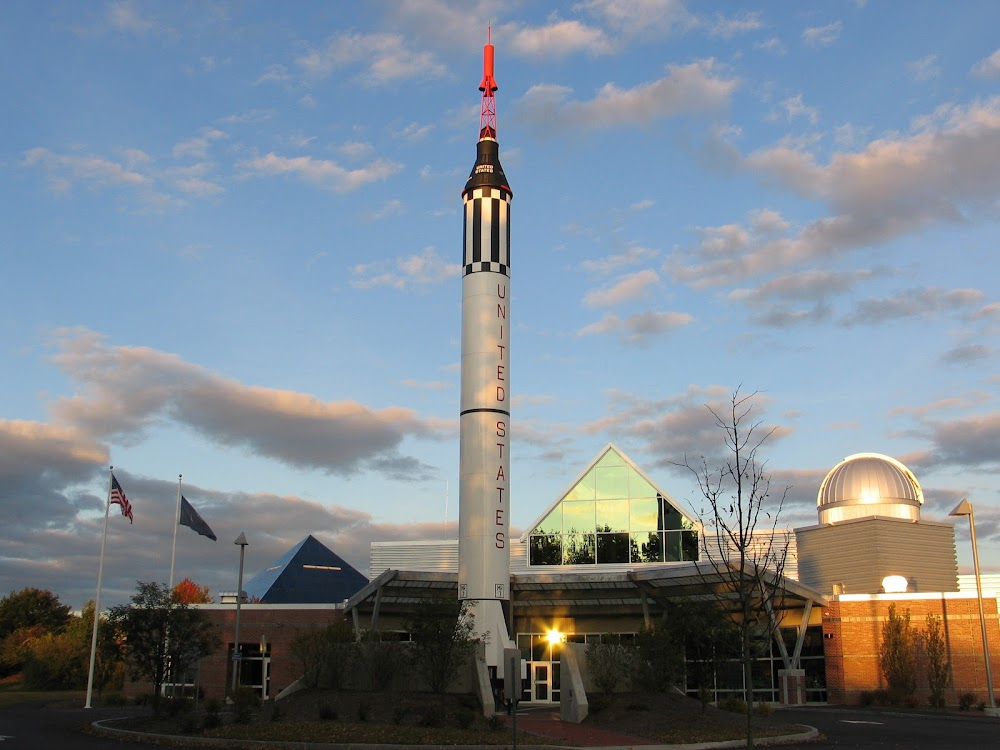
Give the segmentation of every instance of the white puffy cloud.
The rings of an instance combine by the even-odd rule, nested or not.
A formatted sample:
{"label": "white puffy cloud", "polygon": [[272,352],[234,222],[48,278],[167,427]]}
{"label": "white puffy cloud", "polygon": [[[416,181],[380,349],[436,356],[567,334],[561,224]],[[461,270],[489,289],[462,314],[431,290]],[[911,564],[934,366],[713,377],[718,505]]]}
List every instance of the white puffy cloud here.
{"label": "white puffy cloud", "polygon": [[624,89],[608,82],[588,101],[573,100],[571,88],[549,84],[536,84],[529,89],[517,106],[526,122],[551,132],[573,127],[586,128],[600,128],[649,123],[664,118],[717,110],[726,106],[738,83],[736,79],[724,77],[715,73],[713,60],[702,60],[685,66],[668,66],[666,75],[654,81]]}

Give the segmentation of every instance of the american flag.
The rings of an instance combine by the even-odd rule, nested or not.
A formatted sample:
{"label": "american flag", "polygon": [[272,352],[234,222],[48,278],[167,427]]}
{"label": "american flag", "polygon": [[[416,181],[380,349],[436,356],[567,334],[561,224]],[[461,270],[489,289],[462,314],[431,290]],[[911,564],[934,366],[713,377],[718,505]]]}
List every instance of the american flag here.
{"label": "american flag", "polygon": [[111,481],[110,504],[118,504],[121,508],[121,514],[128,517],[131,525],[133,521],[132,507],[121,486],[114,475],[112,473]]}

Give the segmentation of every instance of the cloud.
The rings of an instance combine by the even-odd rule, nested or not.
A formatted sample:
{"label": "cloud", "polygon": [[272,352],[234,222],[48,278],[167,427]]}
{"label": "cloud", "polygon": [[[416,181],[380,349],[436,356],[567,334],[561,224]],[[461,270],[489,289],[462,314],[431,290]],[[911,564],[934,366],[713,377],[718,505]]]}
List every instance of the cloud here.
{"label": "cloud", "polygon": [[975,416],[950,420],[925,420],[919,431],[932,443],[927,450],[917,452],[908,457],[908,461],[928,469],[945,466],[953,468],[982,469],[992,472],[1000,471],[1000,454],[995,450],[1000,441],[1000,412],[994,411]]}
{"label": "cloud", "polygon": [[70,190],[75,184],[82,184],[88,188],[127,187],[138,187],[150,184],[150,178],[126,165],[98,156],[61,155],[40,147],[27,150],[22,165],[28,167],[40,167],[46,174],[51,188],[58,193]]}
{"label": "cloud", "polygon": [[391,261],[356,265],[351,268],[351,272],[356,278],[350,282],[353,287],[361,289],[371,289],[377,287],[388,287],[402,290],[407,287],[436,285],[459,275],[461,271],[461,265],[445,262],[433,247],[429,247],[414,255],[398,257]]}
{"label": "cloud", "polygon": [[994,354],[993,348],[987,345],[981,344],[972,344],[957,347],[950,349],[943,353],[940,358],[943,363],[948,364],[965,364],[984,361],[992,358]]}
{"label": "cloud", "polygon": [[932,287],[900,291],[891,297],[879,298],[871,298],[858,302],[855,311],[842,320],[842,324],[846,326],[865,324],[872,325],[903,318],[928,316],[940,312],[953,312],[974,306],[980,303],[984,295],[981,291],[972,289],[960,289],[946,290]]}
{"label": "cloud", "polygon": [[200,134],[180,143],[174,145],[172,149],[172,155],[176,158],[180,158],[189,157],[197,159],[202,159],[206,157],[209,148],[212,142],[227,138],[227,134],[215,128],[203,128]]}
{"label": "cloud", "polygon": [[975,391],[966,394],[942,399],[912,407],[902,406],[895,407],[889,410],[889,415],[906,414],[922,417],[932,412],[939,411],[952,411],[973,408],[987,402],[991,399],[991,395],[983,391]]}
{"label": "cloud", "polygon": [[[215,544],[183,527],[177,531],[175,581],[187,577],[209,587],[212,596],[234,589],[236,559],[232,540],[244,531],[250,544],[246,550],[246,580],[262,571],[310,533],[367,576],[371,541],[454,537],[456,530],[439,523],[387,523],[370,513],[337,503],[323,503],[297,496],[258,492],[228,492],[201,486],[184,478],[183,492],[220,538]],[[69,524],[46,524],[42,515],[48,506],[27,507],[34,496],[20,496],[5,486],[0,492],[3,510],[14,509],[14,500],[22,500],[10,521],[17,524],[37,512],[32,526],[5,525],[6,539],[0,554],[0,590],[11,592],[25,583],[55,591],[62,601],[78,609],[94,595],[98,552],[102,534],[105,497],[69,494],[64,501]],[[167,582],[174,516],[177,481],[133,475],[116,467],[115,472],[134,507],[135,524],[113,514],[109,522],[106,559],[101,602],[110,605],[124,603],[135,590],[136,580]],[[90,470],[88,480],[101,474],[106,487],[107,465]],[[361,504],[361,498],[348,498],[348,502]]]}
{"label": "cloud", "polygon": [[417,78],[440,77],[446,70],[429,52],[416,52],[407,48],[405,36],[399,34],[375,33],[371,34],[341,34],[330,37],[321,48],[311,50],[295,61],[309,77],[322,79],[332,74],[334,70],[359,64],[364,68],[361,79],[366,85],[379,86]]}
{"label": "cloud", "polygon": [[707,112],[724,108],[737,85],[737,80],[720,77],[714,73],[714,60],[703,60],[684,66],[668,66],[667,74],[662,78],[627,89],[622,89],[611,83],[605,84],[590,101],[571,100],[572,90],[566,87],[548,84],[537,84],[528,90],[517,106],[526,122],[551,132],[573,127],[596,128],[643,124],[670,117]]}
{"label": "cloud", "polygon": [[787,50],[781,40],[776,37],[771,37],[753,44],[754,49],[773,53],[777,55],[785,55]]}
{"label": "cloud", "polygon": [[990,303],[969,314],[969,318],[973,320],[978,320],[983,319],[1000,321],[1000,303]]}
{"label": "cloud", "polygon": [[[830,297],[847,292],[856,285],[873,277],[876,273],[868,268],[844,272],[824,271],[808,271],[777,276],[754,288],[740,288],[732,290],[728,295],[729,300],[741,302],[755,311],[752,320],[759,324],[774,327],[787,327],[795,324],[823,322],[832,318],[832,309],[828,301]],[[805,304],[805,307],[796,308],[788,307],[789,303]]]}
{"label": "cloud", "polygon": [[781,102],[781,105],[784,110],[789,121],[801,116],[813,124],[816,124],[818,120],[818,111],[814,108],[806,106],[803,102],[803,96],[800,94],[796,96],[788,98]]}
{"label": "cloud", "polygon": [[839,37],[842,31],[842,24],[839,20],[823,26],[811,27],[806,28],[802,33],[802,39],[808,46],[817,47],[831,46]]}
{"label": "cloud", "polygon": [[[392,463],[408,460],[397,453],[406,436],[435,437],[437,426],[420,418],[410,409],[395,407],[374,409],[353,401],[322,401],[308,394],[238,383],[167,353],[144,347],[110,346],[101,335],[83,329],[65,329],[58,332],[53,362],[75,383],[77,395],[56,400],[51,409],[56,421],[98,438],[112,438],[123,444],[139,442],[147,429],[167,421],[184,426],[223,447],[242,450],[292,466],[347,476],[374,469],[393,472]],[[430,473],[430,468],[414,464],[411,479],[423,478]]]}
{"label": "cloud", "polygon": [[[614,436],[616,440],[631,439],[640,446],[640,451],[649,457],[648,467],[664,468],[686,476],[688,470],[678,466],[687,460],[698,461],[703,455],[710,466],[717,464],[728,457],[723,434],[716,422],[712,411],[724,418],[732,409],[733,389],[720,385],[689,386],[685,392],[663,399],[649,399],[618,391],[608,393],[608,415],[585,425],[584,430],[587,434],[605,434]],[[772,401],[765,393],[758,393],[750,399],[755,407],[744,423],[744,429],[759,421],[758,433],[762,435],[773,430],[770,445],[792,433],[791,428],[768,423],[763,417]],[[741,396],[751,395],[749,391],[741,389]]]}
{"label": "cloud", "polygon": [[153,25],[151,21],[141,17],[134,2],[130,0],[120,0],[109,4],[107,18],[109,25],[117,31],[138,34],[142,34],[151,29]]}
{"label": "cloud", "polygon": [[619,271],[624,268],[638,264],[654,258],[658,255],[658,251],[653,249],[640,246],[635,246],[622,253],[595,260],[585,260],[581,262],[581,268],[590,273],[605,276]]}
{"label": "cloud", "polygon": [[576,5],[590,14],[626,40],[637,37],[657,37],[675,33],[683,33],[699,25],[699,19],[688,11],[683,0],[587,0]]}
{"label": "cloud", "polygon": [[966,106],[946,106],[916,121],[910,135],[889,135],[871,142],[862,151],[834,153],[826,164],[819,164],[810,152],[782,144],[742,156],[729,144],[721,141],[712,146],[717,159],[755,174],[765,184],[826,205],[831,212],[799,228],[794,235],[772,238],[739,236],[739,248],[732,240],[720,249],[703,244],[689,252],[675,255],[672,266],[674,279],[701,287],[736,283],[747,278],[838,255],[853,249],[880,244],[937,223],[966,222],[989,216],[1000,193],[1000,96]]}
{"label": "cloud", "polygon": [[907,69],[911,77],[918,82],[925,82],[931,80],[939,79],[942,73],[937,54],[931,54],[920,59],[912,61],[907,64]]}
{"label": "cloud", "polygon": [[381,208],[365,215],[365,220],[371,222],[379,221],[388,217],[401,213],[403,205],[401,201],[397,199],[390,199],[383,204]]}
{"label": "cloud", "polygon": [[578,332],[580,336],[611,333],[617,333],[623,343],[644,347],[649,345],[654,338],[661,336],[677,328],[690,324],[695,319],[688,313],[647,311],[642,313],[631,315],[623,319],[613,315],[608,315],[596,323],[581,328]]}
{"label": "cloud", "polygon": [[339,192],[355,191],[367,183],[383,181],[402,169],[402,165],[385,159],[377,159],[366,167],[355,169],[347,169],[330,160],[314,159],[310,156],[288,157],[279,156],[273,152],[261,157],[256,157],[239,162],[236,166],[247,176],[259,176],[263,177],[289,175],[297,177],[308,183]]}
{"label": "cloud", "polygon": [[737,15],[727,17],[717,13],[715,17],[709,24],[709,36],[726,39],[730,39],[738,35],[759,30],[764,27],[758,12],[744,12]]}
{"label": "cloud", "polygon": [[588,307],[606,307],[644,298],[648,296],[650,288],[659,283],[659,275],[654,271],[645,269],[623,277],[611,286],[587,292],[584,297],[583,304]]}
{"label": "cloud", "polygon": [[398,137],[411,142],[417,142],[423,140],[434,128],[434,124],[426,124],[422,125],[416,122],[412,122],[393,134]]}
{"label": "cloud", "polygon": [[531,58],[554,57],[563,57],[581,51],[591,54],[606,54],[612,51],[612,45],[601,29],[585,25],[579,21],[557,20],[545,26],[535,27],[521,27],[508,32],[510,49],[513,54]]}
{"label": "cloud", "polygon": [[997,50],[974,65],[971,72],[974,76],[985,78],[993,78],[1000,77],[1000,49]]}

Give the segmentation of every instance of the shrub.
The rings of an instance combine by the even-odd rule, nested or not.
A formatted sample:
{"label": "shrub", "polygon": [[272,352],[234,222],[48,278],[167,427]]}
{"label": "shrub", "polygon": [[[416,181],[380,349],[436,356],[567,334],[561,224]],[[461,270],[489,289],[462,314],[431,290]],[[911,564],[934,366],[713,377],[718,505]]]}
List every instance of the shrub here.
{"label": "shrub", "polygon": [[920,704],[919,699],[915,695],[911,694],[903,697],[903,703],[907,708],[916,709]]}
{"label": "shrub", "polygon": [[221,702],[217,699],[211,698],[204,701],[203,708],[206,714],[218,716],[221,709]]}
{"label": "shrub", "polygon": [[888,691],[883,689],[874,690],[874,701],[876,706],[885,707],[893,704],[893,695]]}
{"label": "shrub", "polygon": [[875,691],[867,690],[865,691],[861,691],[860,696],[860,705],[867,707],[869,707],[875,704]]}
{"label": "shrub", "polygon": [[329,703],[321,703],[318,707],[318,715],[319,719],[325,721],[338,719],[338,713],[335,707]]}
{"label": "shrub", "polygon": [[747,704],[743,699],[731,694],[719,702],[719,707],[723,710],[735,713],[743,714],[747,714]]}
{"label": "shrub", "polygon": [[423,714],[422,714],[418,722],[419,726],[427,728],[433,728],[441,726],[442,721],[441,720],[440,714],[434,711],[429,711]]}
{"label": "shrub", "polygon": [[260,695],[258,690],[247,687],[238,687],[233,691],[232,696],[234,715],[234,720],[238,723],[248,723],[259,706],[260,702]]}
{"label": "shrub", "polygon": [[204,729],[212,729],[217,727],[220,725],[221,721],[218,713],[206,713],[203,719],[202,725]]}
{"label": "shrub", "polygon": [[621,642],[617,636],[611,635],[604,635],[600,640],[588,644],[586,651],[587,664],[597,689],[603,696],[610,696],[626,677],[634,672],[635,651]]}
{"label": "shrub", "polygon": [[364,722],[368,720],[371,708],[370,702],[364,697],[362,697],[357,706],[357,717],[359,721]]}
{"label": "shrub", "polygon": [[116,691],[104,695],[102,699],[103,704],[107,706],[126,706],[127,700],[122,693]]}
{"label": "shrub", "polygon": [[976,703],[978,699],[977,695],[972,692],[963,692],[958,695],[959,709],[962,711],[969,711]]}
{"label": "shrub", "polygon": [[504,720],[500,714],[493,714],[488,718],[487,722],[488,726],[491,731],[497,731],[504,728],[505,724]]}
{"label": "shrub", "polygon": [[400,725],[408,712],[407,707],[401,703],[397,703],[393,708],[392,719],[393,724]]}
{"label": "shrub", "polygon": [[199,724],[198,717],[190,712],[186,712],[180,719],[178,722],[178,726],[182,734],[191,734],[199,730]]}
{"label": "shrub", "polygon": [[466,729],[471,726],[475,718],[475,713],[467,709],[459,709],[454,716],[456,725],[462,729]]}
{"label": "shrub", "polygon": [[766,718],[772,716],[774,712],[774,708],[769,702],[763,701],[758,701],[754,706],[754,711],[758,716]]}

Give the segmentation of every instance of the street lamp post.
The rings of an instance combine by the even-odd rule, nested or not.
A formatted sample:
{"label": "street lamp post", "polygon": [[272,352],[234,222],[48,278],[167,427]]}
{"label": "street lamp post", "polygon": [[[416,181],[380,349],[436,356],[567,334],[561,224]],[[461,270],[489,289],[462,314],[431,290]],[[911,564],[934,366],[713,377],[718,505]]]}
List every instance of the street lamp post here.
{"label": "street lamp post", "polygon": [[988,696],[990,709],[996,709],[996,705],[991,670],[991,663],[983,601],[978,553],[975,529],[973,506],[967,499],[963,499],[955,509],[948,514],[952,516],[968,516],[970,525],[970,531],[972,547],[978,606],[983,645]]}
{"label": "street lamp post", "polygon": [[244,531],[233,543],[240,546],[240,557],[238,585],[236,595],[235,629],[234,638],[233,667],[231,693],[234,693],[238,683],[238,677],[241,664],[240,637],[240,616],[241,606],[245,549],[248,544]]}

